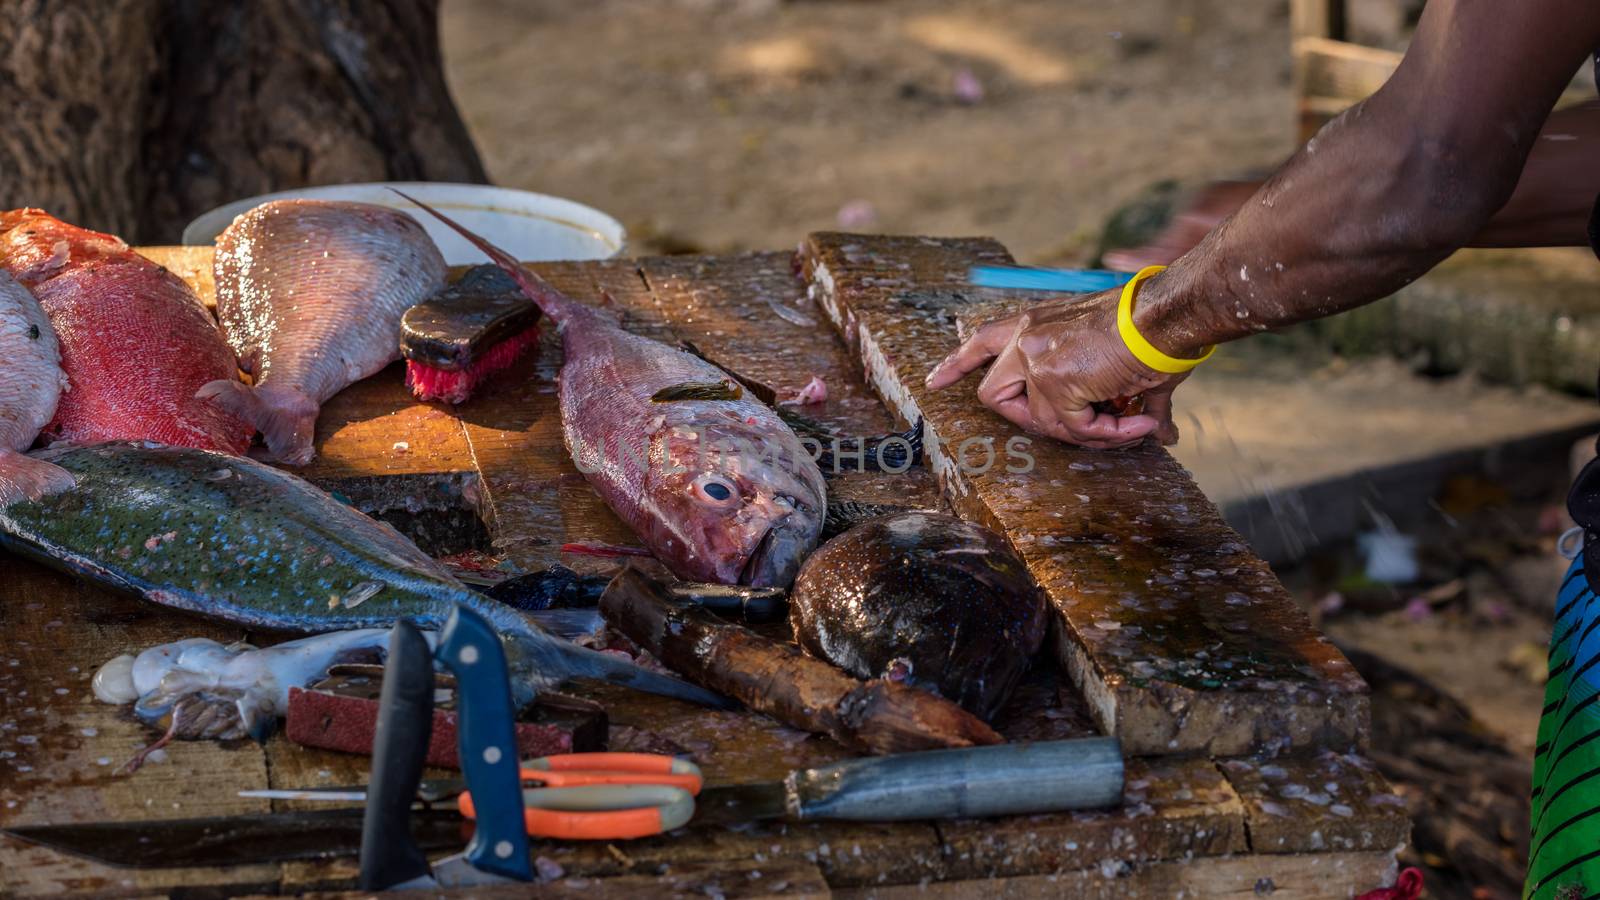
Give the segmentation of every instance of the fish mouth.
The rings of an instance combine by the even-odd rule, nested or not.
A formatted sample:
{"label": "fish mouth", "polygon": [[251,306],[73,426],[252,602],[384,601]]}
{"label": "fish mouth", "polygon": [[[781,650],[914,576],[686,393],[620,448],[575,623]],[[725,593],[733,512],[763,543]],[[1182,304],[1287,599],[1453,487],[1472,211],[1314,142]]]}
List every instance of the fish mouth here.
{"label": "fish mouth", "polygon": [[809,544],[799,530],[789,527],[775,526],[768,529],[747,559],[738,579],[740,585],[755,587],[788,587],[794,580]]}

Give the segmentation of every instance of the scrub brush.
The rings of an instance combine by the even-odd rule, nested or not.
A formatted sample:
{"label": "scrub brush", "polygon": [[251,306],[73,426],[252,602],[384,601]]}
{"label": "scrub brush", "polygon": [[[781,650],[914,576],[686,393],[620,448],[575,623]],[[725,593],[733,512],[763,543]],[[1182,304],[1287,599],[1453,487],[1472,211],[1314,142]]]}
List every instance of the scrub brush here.
{"label": "scrub brush", "polygon": [[505,370],[538,342],[540,310],[512,279],[493,264],[471,268],[462,278],[407,311],[402,318],[401,350],[407,364],[406,384],[417,398],[459,404],[467,400],[475,388],[496,373]]}

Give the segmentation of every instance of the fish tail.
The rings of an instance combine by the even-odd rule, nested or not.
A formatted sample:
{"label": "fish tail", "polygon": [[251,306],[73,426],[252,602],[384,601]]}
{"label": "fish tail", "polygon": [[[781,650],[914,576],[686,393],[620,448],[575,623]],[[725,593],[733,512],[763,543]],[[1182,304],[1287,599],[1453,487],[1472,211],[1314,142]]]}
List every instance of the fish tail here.
{"label": "fish tail", "polygon": [[195,394],[198,398],[212,402],[225,411],[249,423],[262,434],[267,447],[275,459],[288,465],[306,465],[314,457],[313,438],[320,404],[300,390],[271,384],[247,385],[235,380],[222,379],[207,383]]}
{"label": "fish tail", "polygon": [[546,633],[530,620],[528,628],[520,629],[508,638],[513,674],[527,677],[539,684],[556,685],[578,678],[592,679],[704,706],[721,709],[737,709],[737,704],[721,695],[670,676],[650,671],[622,657],[585,648]]}
{"label": "fish tail", "polygon": [[540,276],[525,267],[511,255],[426,203],[397,189],[391,188],[394,192],[441,221],[470,242],[517,282],[525,294],[538,305],[543,313],[551,317],[559,325],[564,323],[579,305],[562,294]]}
{"label": "fish tail", "polygon": [[46,496],[73,488],[76,483],[72,473],[51,462],[34,458],[11,450],[0,449],[0,509],[20,500],[38,500]]}

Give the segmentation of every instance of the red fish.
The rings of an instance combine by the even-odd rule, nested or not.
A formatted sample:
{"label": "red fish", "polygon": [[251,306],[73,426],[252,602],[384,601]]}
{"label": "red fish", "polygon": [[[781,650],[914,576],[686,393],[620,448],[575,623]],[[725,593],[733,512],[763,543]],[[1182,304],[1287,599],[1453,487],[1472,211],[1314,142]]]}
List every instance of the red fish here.
{"label": "red fish", "polygon": [[559,398],[565,441],[577,467],[616,514],[631,527],[651,552],[681,578],[694,581],[784,587],[792,583],[803,558],[817,545],[825,507],[825,487],[819,467],[795,435],[770,407],[747,397],[727,380],[725,373],[700,358],[622,329],[609,314],[568,298],[516,260],[427,205],[407,197],[461,233],[511,276],[557,326],[564,343]]}
{"label": "red fish", "polygon": [[212,404],[194,397],[200,386],[216,379],[238,377],[234,357],[200,298],[178,277],[129,249],[119,238],[73,226],[35,208],[0,212],[0,266],[35,295],[59,338],[61,364],[71,388],[61,396],[54,419],[43,431],[47,438],[76,443],[141,440],[240,454],[248,447],[250,427]]}
{"label": "red fish", "polygon": [[285,199],[264,204],[242,214],[218,238],[214,270],[220,323],[243,367],[255,377],[253,387],[229,378],[205,387],[201,393],[255,425],[278,462],[304,465],[313,459],[314,426],[322,404],[349,384],[375,374],[400,356],[401,321],[405,311],[445,286],[448,265],[419,223],[400,211],[372,204]]}

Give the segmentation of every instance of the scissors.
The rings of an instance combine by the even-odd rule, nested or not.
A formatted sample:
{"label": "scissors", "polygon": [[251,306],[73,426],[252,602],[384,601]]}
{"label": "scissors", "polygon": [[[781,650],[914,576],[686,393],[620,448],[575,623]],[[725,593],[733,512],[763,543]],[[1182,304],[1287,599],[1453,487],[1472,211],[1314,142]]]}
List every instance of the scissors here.
{"label": "scissors", "polygon": [[[543,758],[523,763],[517,761],[510,686],[504,649],[489,623],[466,607],[456,607],[432,648],[411,620],[397,621],[391,634],[363,820],[359,886],[365,890],[471,886],[532,881],[529,834],[578,838],[637,837],[679,827],[692,816],[700,772],[685,761],[639,754],[584,754]],[[456,800],[462,814],[474,820],[474,833],[464,852],[430,862],[411,835],[411,810],[419,795],[433,717],[435,659],[454,673],[458,688],[458,753],[467,789]],[[524,789],[522,781],[530,776],[545,787]]]}
{"label": "scissors", "polygon": [[[627,839],[670,831],[688,821],[694,811],[693,797],[698,795],[704,782],[699,768],[687,760],[658,754],[597,752],[548,756],[520,762],[519,778],[523,786],[525,827],[530,836],[566,839]],[[414,798],[426,806],[454,804],[467,819],[476,817],[466,778],[422,779]],[[368,795],[365,785],[324,788],[241,790],[240,797],[286,800],[366,802]]]}

